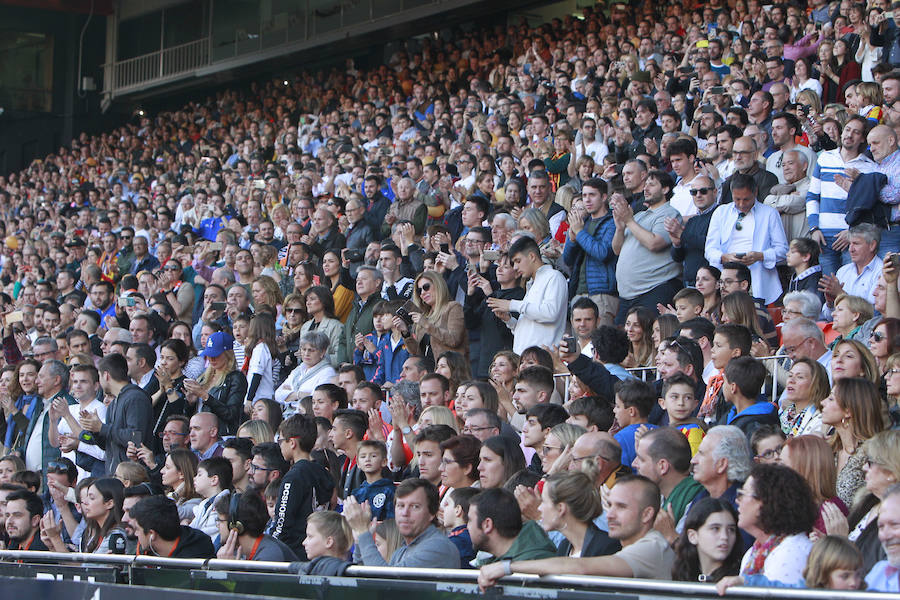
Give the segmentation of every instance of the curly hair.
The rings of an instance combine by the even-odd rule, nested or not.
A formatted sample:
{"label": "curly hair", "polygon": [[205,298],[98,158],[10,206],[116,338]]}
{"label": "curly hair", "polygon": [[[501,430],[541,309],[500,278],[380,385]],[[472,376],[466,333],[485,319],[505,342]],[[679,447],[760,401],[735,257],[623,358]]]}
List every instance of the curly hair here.
{"label": "curly hair", "polygon": [[767,535],[791,535],[801,533],[808,534],[812,529],[818,513],[809,484],[799,473],[783,465],[758,463],[752,468],[750,476],[753,480],[756,499],[760,502],[759,519],[759,526]]}

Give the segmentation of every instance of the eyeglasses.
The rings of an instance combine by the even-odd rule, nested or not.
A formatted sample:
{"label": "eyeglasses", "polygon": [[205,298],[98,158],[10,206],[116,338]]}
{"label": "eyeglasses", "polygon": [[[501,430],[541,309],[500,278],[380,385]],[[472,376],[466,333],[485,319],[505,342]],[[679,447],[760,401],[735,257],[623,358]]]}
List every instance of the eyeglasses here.
{"label": "eyeglasses", "polygon": [[742,227],[742,222],[746,215],[746,213],[740,212],[739,212],[737,221],[735,225],[735,230],[740,231],[742,230],[743,226]]}
{"label": "eyeglasses", "polygon": [[691,188],[690,193],[693,197],[694,196],[702,194],[706,194],[715,188],[707,187],[702,187],[704,188],[692,189]]}
{"label": "eyeglasses", "polygon": [[424,283],[420,288],[419,286],[418,291],[421,293],[430,291],[431,287],[431,283]]}
{"label": "eyeglasses", "polygon": [[541,454],[546,457],[550,452],[551,451],[561,451],[563,447],[550,446],[544,445],[541,450]]}
{"label": "eyeglasses", "polygon": [[782,446],[780,445],[776,447],[765,451],[760,454],[755,456],[756,459],[771,460],[779,456],[782,450]]}
{"label": "eyeglasses", "polygon": [[261,471],[270,472],[275,470],[277,469],[263,467],[255,464],[251,462],[249,469],[250,472]]}
{"label": "eyeglasses", "polygon": [[458,461],[451,459],[441,459],[441,464],[445,466],[456,463],[457,465],[459,461]]}
{"label": "eyeglasses", "polygon": [[805,342],[812,338],[806,337],[799,342],[795,345],[788,346],[784,346],[784,354],[792,355],[796,351],[798,347],[802,346]]}
{"label": "eyeglasses", "polygon": [[300,313],[304,310],[301,308],[288,308],[284,309],[284,312],[290,314],[296,313]]}
{"label": "eyeglasses", "polygon": [[900,373],[900,368],[893,368],[895,369],[891,369],[886,372],[886,376],[889,376],[894,375]]}
{"label": "eyeglasses", "polygon": [[465,433],[473,433],[491,429],[494,429],[494,427],[488,426],[476,427],[464,426],[462,431]]}
{"label": "eyeglasses", "polygon": [[873,332],[870,334],[870,338],[879,343],[885,340],[887,338],[886,337],[883,333],[879,332]]}

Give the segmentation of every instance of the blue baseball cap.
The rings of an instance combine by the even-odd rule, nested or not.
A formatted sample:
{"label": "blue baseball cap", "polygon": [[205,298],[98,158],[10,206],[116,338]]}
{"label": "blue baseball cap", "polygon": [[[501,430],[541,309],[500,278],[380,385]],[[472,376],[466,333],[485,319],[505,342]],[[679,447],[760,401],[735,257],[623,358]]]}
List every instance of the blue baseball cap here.
{"label": "blue baseball cap", "polygon": [[233,344],[234,340],[232,336],[224,332],[215,332],[209,336],[205,348],[201,353],[202,356],[209,358],[217,357],[227,350],[233,350]]}

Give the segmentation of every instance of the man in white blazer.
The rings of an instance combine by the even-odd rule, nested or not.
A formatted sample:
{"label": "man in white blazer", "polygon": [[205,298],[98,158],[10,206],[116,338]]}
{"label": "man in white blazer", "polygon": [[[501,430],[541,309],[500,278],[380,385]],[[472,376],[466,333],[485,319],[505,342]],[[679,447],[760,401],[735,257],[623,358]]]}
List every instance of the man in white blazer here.
{"label": "man in white blazer", "polygon": [[785,259],[788,246],[781,218],[777,210],[756,200],[757,185],[752,176],[736,173],[732,179],[731,187],[733,202],[718,207],[712,215],[706,239],[705,255],[710,264],[721,269],[723,263],[736,262],[748,266],[752,276],[752,295],[769,304],[777,300],[783,292],[775,264]]}

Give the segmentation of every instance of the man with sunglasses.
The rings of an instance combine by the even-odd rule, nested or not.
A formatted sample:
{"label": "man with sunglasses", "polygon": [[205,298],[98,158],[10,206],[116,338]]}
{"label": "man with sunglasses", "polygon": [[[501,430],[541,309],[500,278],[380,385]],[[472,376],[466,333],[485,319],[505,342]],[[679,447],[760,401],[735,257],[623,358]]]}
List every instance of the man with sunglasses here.
{"label": "man with sunglasses", "polygon": [[756,200],[758,187],[756,179],[751,175],[738,171],[731,179],[731,195],[733,202],[717,207],[711,218],[705,248],[705,255],[710,264],[720,269],[726,263],[737,263],[747,266],[751,274],[753,296],[761,298],[765,304],[770,304],[781,296],[782,288],[776,266],[777,262],[785,260],[787,249],[787,242],[781,218],[777,210]]}
{"label": "man with sunglasses", "polygon": [[671,255],[672,259],[683,264],[683,275],[685,287],[693,287],[698,269],[708,264],[704,254],[707,234],[711,217],[716,207],[717,190],[712,179],[705,175],[698,175],[691,180],[689,187],[689,193],[697,213],[684,223],[672,218],[666,219],[665,227],[670,236],[672,243]]}

